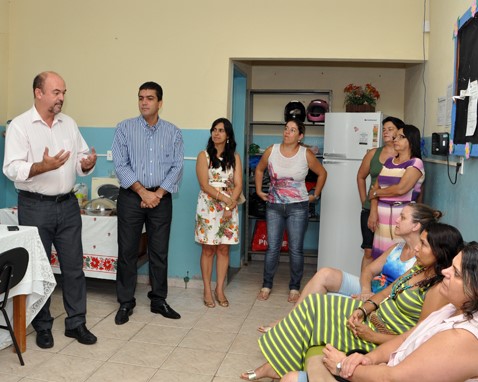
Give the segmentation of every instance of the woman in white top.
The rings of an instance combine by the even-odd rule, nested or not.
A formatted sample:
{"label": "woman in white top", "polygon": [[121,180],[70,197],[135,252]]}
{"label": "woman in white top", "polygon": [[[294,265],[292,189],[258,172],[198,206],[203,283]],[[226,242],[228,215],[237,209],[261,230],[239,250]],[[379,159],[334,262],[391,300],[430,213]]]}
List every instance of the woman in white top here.
{"label": "woman in white top", "polygon": [[[255,172],[255,182],[257,195],[267,202],[266,218],[267,224],[268,249],[265,257],[263,286],[258,296],[258,300],[267,300],[273,285],[273,280],[278,264],[284,229],[287,229],[290,260],[289,302],[295,303],[300,295],[299,291],[302,277],[304,260],[303,251],[304,236],[307,229],[309,204],[319,198],[327,176],[326,171],[312,152],[300,143],[304,137],[305,131],[305,124],[295,118],[287,122],[284,128],[282,143],[273,145],[267,148],[258,165]],[[318,176],[313,196],[308,194],[305,183],[305,179],[309,169]],[[270,185],[267,193],[262,190],[264,172],[267,167],[270,179]]]}
{"label": "woman in white top", "polygon": [[471,242],[454,258],[452,266],[442,271],[444,278],[439,291],[449,301],[448,305],[433,313],[413,329],[385,343],[366,355],[355,353],[347,357],[342,353],[327,345],[320,363],[317,357],[308,377],[315,378],[323,372],[322,363],[326,366],[330,373],[326,375],[321,375],[323,381],[335,381],[334,374],[351,381],[434,381],[458,382],[477,380],[478,376],[478,299],[478,243]]}

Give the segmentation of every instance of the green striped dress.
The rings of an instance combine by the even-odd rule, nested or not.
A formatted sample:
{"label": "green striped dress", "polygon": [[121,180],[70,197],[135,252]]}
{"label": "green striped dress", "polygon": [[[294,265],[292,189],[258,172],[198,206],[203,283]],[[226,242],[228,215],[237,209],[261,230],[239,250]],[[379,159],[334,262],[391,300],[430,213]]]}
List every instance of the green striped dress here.
{"label": "green striped dress", "polygon": [[[352,349],[358,348],[370,351],[378,346],[354,336],[352,332],[346,327],[347,320],[355,309],[361,305],[361,301],[338,295],[331,295],[311,294],[279,323],[259,339],[259,345],[262,352],[275,371],[281,376],[290,371],[303,370],[305,355],[309,347],[331,344],[339,350],[346,352]],[[422,289],[417,288],[406,290],[398,295],[396,299],[385,299],[376,313],[390,331],[400,334],[413,327],[418,321],[426,292]],[[367,321],[368,326],[375,331],[373,324]]]}

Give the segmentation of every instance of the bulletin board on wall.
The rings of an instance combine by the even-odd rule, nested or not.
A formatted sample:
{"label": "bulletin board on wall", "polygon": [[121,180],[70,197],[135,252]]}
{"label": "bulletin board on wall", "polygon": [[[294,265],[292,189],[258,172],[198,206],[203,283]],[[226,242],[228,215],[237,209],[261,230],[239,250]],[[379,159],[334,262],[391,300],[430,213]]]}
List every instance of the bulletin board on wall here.
{"label": "bulletin board on wall", "polygon": [[456,97],[453,105],[452,120],[452,143],[450,146],[450,154],[456,155],[473,156],[478,156],[478,106],[476,94],[478,91],[478,16],[476,5],[471,7],[462,17],[458,19],[454,29],[455,45],[455,60],[454,93]]}

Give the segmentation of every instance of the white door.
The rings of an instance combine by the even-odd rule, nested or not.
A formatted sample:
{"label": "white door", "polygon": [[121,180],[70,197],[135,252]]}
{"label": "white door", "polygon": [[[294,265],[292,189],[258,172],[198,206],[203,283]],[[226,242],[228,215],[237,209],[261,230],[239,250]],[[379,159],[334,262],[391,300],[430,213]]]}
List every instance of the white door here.
{"label": "white door", "polygon": [[328,173],[327,180],[321,195],[318,264],[318,268],[325,267],[334,267],[359,276],[363,252],[361,246],[362,239],[361,237],[360,222],[361,204],[356,184],[356,175],[361,161],[343,161],[324,159],[323,164]]}
{"label": "white door", "polygon": [[329,157],[345,159],[351,159],[362,160],[368,150],[379,146],[381,139],[381,113],[326,113],[324,135],[324,157]]}

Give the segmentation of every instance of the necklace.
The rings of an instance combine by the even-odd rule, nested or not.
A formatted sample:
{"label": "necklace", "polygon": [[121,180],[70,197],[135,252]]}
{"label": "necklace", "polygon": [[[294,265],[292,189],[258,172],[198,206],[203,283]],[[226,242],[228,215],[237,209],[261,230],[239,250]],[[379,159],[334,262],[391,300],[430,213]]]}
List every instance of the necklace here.
{"label": "necklace", "polygon": [[424,272],[427,268],[419,268],[400,278],[397,282],[392,285],[392,289],[389,298],[396,299],[398,295],[406,290],[416,286],[421,287],[425,286],[432,279],[436,277],[436,276],[429,277],[424,279],[420,280],[413,284],[408,284],[408,281],[413,277],[419,274]]}

